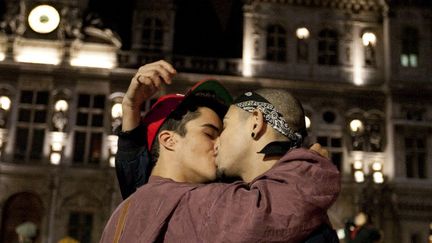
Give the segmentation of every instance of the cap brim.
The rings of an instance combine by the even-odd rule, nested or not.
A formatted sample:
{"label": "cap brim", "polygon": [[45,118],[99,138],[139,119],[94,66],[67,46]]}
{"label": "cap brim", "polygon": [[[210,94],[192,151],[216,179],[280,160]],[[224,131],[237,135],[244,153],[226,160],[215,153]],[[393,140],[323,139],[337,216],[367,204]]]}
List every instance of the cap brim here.
{"label": "cap brim", "polygon": [[231,105],[233,101],[232,97],[226,88],[216,80],[209,79],[207,80],[203,80],[194,85],[189,91],[186,95],[187,96],[200,92],[204,92],[208,91],[213,92],[216,96],[217,99],[227,106]]}

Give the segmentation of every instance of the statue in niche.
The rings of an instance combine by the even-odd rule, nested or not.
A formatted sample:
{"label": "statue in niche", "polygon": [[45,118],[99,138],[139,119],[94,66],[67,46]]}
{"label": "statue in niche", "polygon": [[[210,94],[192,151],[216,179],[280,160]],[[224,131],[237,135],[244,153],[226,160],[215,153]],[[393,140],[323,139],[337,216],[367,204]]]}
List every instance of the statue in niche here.
{"label": "statue in niche", "polygon": [[26,9],[25,6],[25,2],[22,0],[21,1],[17,0],[9,0],[11,1],[6,1],[6,11],[3,19],[0,23],[0,31],[4,33],[9,35],[13,34],[18,35],[22,35],[25,31],[26,27],[25,26],[25,18],[26,20],[25,13]]}
{"label": "statue in niche", "polygon": [[122,44],[120,37],[107,26],[105,24],[99,14],[93,12],[89,12],[85,17],[84,22],[82,26],[84,37],[87,41],[99,43],[108,43],[112,44],[117,47],[120,48]]}
{"label": "statue in niche", "polygon": [[6,111],[2,109],[0,109],[0,128],[6,128],[7,122],[7,111]]}
{"label": "statue in niche", "polygon": [[364,147],[364,138],[361,134],[357,133],[353,133],[351,137],[352,137],[352,144],[353,150],[358,151],[362,151]]}
{"label": "statue in niche", "polygon": [[373,124],[370,126],[369,133],[369,142],[370,148],[372,152],[382,152],[383,148],[382,147],[382,139],[380,125],[378,124]]}
{"label": "statue in niche", "polygon": [[364,51],[365,65],[370,66],[375,66],[376,62],[375,53],[375,48],[371,45],[373,44],[369,44],[366,46],[365,47]]}
{"label": "statue in niche", "polygon": [[82,34],[81,30],[82,26],[82,19],[80,15],[79,10],[78,8],[66,7],[64,7],[61,11],[61,18],[59,36],[60,39],[80,39],[82,38]]}
{"label": "statue in niche", "polygon": [[68,120],[67,116],[66,116],[65,112],[61,111],[58,111],[53,114],[52,120],[54,127],[56,130],[57,131],[62,132],[65,130]]}

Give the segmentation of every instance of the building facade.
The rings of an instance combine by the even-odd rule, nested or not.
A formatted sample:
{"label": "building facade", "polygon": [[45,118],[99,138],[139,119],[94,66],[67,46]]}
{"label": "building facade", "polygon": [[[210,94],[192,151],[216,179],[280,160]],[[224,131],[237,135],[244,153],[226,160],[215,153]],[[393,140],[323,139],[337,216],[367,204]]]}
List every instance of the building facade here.
{"label": "building facade", "polygon": [[[427,242],[432,240],[432,122],[432,4],[425,0],[339,0],[335,1],[285,0],[247,0],[131,1],[131,10],[122,16],[129,16],[119,30],[112,26],[91,0],[57,1],[5,0],[0,25],[0,242],[17,242],[16,227],[24,222],[33,222],[37,228],[36,242],[55,243],[68,235],[84,242],[97,242],[108,217],[121,200],[113,166],[113,157],[116,152],[116,139],[112,131],[121,119],[121,99],[135,70],[142,64],[161,59],[169,60],[179,72],[175,79],[175,85],[165,87],[162,93],[183,92],[195,82],[208,77],[219,79],[235,96],[246,90],[266,87],[290,90],[301,100],[305,109],[309,135],[307,143],[318,142],[329,150],[333,162],[342,173],[342,192],[329,214],[333,226],[339,230],[341,240],[346,222],[359,211],[368,212],[383,235],[383,242]],[[130,33],[119,35],[125,28],[130,28]],[[143,113],[150,107],[150,100],[143,108]]]}

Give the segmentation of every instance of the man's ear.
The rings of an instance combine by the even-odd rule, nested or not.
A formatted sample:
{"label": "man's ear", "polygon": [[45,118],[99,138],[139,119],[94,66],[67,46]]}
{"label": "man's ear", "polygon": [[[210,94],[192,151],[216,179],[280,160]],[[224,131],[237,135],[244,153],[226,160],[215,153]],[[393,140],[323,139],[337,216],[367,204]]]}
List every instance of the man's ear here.
{"label": "man's ear", "polygon": [[160,145],[161,146],[168,150],[172,151],[175,149],[176,141],[175,133],[172,131],[164,130],[159,133],[158,137]]}
{"label": "man's ear", "polygon": [[263,135],[266,129],[266,125],[263,114],[260,109],[256,109],[252,112],[251,128],[251,136],[255,139],[256,139]]}

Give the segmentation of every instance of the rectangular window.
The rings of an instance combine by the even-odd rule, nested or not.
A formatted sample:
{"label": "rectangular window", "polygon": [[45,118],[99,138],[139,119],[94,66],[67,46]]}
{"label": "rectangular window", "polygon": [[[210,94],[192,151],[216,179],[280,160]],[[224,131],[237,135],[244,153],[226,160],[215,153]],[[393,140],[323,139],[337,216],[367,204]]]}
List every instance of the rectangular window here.
{"label": "rectangular window", "polygon": [[327,65],[337,65],[338,63],[338,51],[339,53],[338,47],[339,45],[338,34],[335,30],[329,29],[322,29],[318,34],[318,64]]}
{"label": "rectangular window", "polygon": [[102,151],[102,143],[104,128],[106,97],[103,95],[79,94],[78,98],[77,117],[74,135],[74,144],[73,163],[76,164],[98,165],[101,159]]}
{"label": "rectangular window", "polygon": [[286,61],[286,54],[287,50],[286,45],[286,33],[285,29],[281,26],[277,25],[271,25],[267,27],[266,49],[266,56],[267,60],[271,61],[282,62]]}
{"label": "rectangular window", "polygon": [[401,66],[406,67],[417,67],[418,65],[419,47],[419,37],[418,30],[415,28],[411,27],[407,27],[403,29],[401,45],[401,56],[400,58]]}
{"label": "rectangular window", "polygon": [[342,170],[343,160],[342,138],[338,137],[322,136],[318,136],[317,139],[317,143],[318,143],[323,147],[329,151],[331,160],[335,165],[338,169],[340,171]]}
{"label": "rectangular window", "polygon": [[22,162],[35,161],[40,161],[43,156],[43,149],[48,119],[48,107],[50,95],[48,91],[21,90],[20,94],[18,114],[18,122],[15,137],[15,147],[14,158]]}
{"label": "rectangular window", "polygon": [[71,212],[69,216],[68,231],[68,235],[77,240],[81,243],[90,243],[91,241],[91,236],[93,225],[93,215],[89,213],[81,212]]}
{"label": "rectangular window", "polygon": [[405,140],[405,154],[406,174],[407,178],[418,178],[423,179],[427,178],[427,174],[426,151],[426,138],[410,137],[406,137]]}
{"label": "rectangular window", "polygon": [[142,32],[141,36],[143,45],[145,50],[157,52],[161,52],[163,45],[163,37],[164,29],[162,20],[158,18],[151,18],[151,17],[145,19],[143,25]]}

